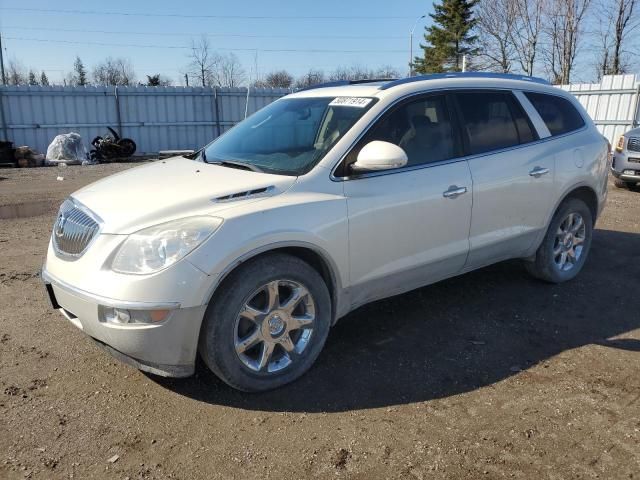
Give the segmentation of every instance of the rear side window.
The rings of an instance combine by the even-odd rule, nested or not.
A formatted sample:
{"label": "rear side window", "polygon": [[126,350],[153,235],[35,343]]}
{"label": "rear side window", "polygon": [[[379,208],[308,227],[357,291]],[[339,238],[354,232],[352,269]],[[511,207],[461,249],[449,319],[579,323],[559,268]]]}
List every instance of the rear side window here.
{"label": "rear side window", "polygon": [[564,134],[578,129],[586,125],[582,117],[570,101],[558,96],[528,92],[524,93],[537,111],[549,130],[552,136]]}
{"label": "rear side window", "polygon": [[457,93],[456,96],[462,117],[462,125],[469,142],[469,154],[477,154],[506,148],[535,140],[535,135],[527,118],[521,108],[515,101],[512,95],[507,92],[471,92]]}

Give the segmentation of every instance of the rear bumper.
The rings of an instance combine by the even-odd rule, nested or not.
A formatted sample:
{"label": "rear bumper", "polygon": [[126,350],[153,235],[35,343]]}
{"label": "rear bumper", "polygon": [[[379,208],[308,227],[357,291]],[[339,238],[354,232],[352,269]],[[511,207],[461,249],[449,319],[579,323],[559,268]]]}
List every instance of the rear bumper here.
{"label": "rear bumper", "polygon": [[[183,377],[191,375],[194,371],[199,331],[206,307],[206,305],[184,308],[177,303],[121,301],[102,297],[85,292],[58,279],[43,269],[42,279],[54,296],[55,307],[73,324],[93,339],[116,358],[141,370],[168,377]],[[139,310],[171,309],[168,318],[157,324],[137,324],[119,325],[101,321],[99,314],[99,306]]]}

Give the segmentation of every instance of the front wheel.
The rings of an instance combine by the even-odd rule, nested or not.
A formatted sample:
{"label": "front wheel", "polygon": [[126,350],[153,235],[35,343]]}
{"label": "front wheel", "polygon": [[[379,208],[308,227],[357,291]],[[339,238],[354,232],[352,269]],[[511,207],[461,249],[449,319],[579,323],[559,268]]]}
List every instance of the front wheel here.
{"label": "front wheel", "polygon": [[273,389],[295,380],[310,368],[322,349],[328,334],[331,316],[331,302],[327,286],[316,270],[299,258],[284,254],[277,253],[260,257],[241,266],[225,280],[210,302],[201,332],[199,349],[204,362],[221,379],[234,388],[245,391],[261,391]]}
{"label": "front wheel", "polygon": [[550,223],[546,234],[537,252],[533,261],[524,263],[528,271],[535,277],[551,283],[560,283],[573,279],[582,269],[588,255],[592,240],[593,224],[593,219],[590,209],[581,199],[571,198],[561,204]]}

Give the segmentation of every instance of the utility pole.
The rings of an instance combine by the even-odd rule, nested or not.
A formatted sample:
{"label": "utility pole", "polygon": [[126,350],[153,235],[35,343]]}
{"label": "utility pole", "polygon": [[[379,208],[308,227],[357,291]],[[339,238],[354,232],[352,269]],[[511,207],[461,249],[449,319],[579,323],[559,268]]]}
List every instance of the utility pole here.
{"label": "utility pole", "polygon": [[411,78],[414,74],[413,69],[413,64],[414,60],[413,55],[413,37],[415,29],[417,25],[420,20],[426,17],[426,15],[421,15],[423,16],[418,17],[415,22],[411,30],[410,31],[410,60],[409,64],[410,68],[409,75]]}
{"label": "utility pole", "polygon": [[2,37],[0,32],[0,71],[1,75],[2,85],[6,86],[6,77],[5,73],[3,56]]}
{"label": "utility pole", "polygon": [[188,88],[189,85],[189,80],[188,75],[186,72],[184,75],[185,83]]}

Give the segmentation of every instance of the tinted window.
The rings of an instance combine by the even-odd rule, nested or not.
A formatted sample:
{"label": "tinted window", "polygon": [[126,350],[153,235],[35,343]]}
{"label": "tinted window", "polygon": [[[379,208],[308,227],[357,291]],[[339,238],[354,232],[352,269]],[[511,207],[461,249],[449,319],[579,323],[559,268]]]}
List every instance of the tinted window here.
{"label": "tinted window", "polygon": [[585,125],[584,120],[570,101],[558,96],[527,92],[525,94],[543,120],[552,135],[558,135],[570,132],[578,129]]}
{"label": "tinted window", "polygon": [[393,109],[377,122],[347,157],[347,165],[356,161],[358,152],[368,143],[377,140],[389,142],[399,146],[406,152],[408,159],[407,167],[449,159],[456,156],[452,130],[452,124],[444,94],[424,98],[403,104]]}
{"label": "tinted window", "polygon": [[534,140],[535,136],[527,118],[510,93],[482,91],[484,92],[468,92],[455,94],[463,117],[462,123],[468,138],[470,154],[477,154],[505,148]]}

